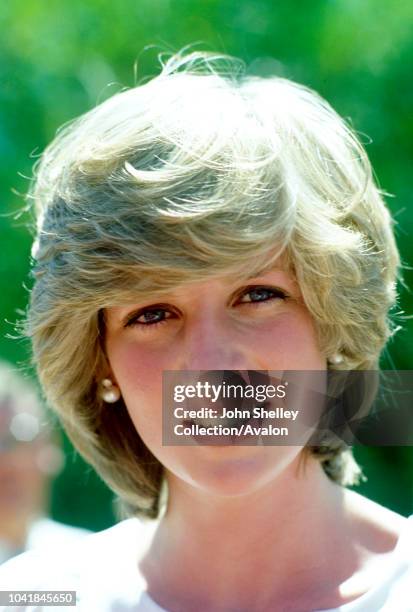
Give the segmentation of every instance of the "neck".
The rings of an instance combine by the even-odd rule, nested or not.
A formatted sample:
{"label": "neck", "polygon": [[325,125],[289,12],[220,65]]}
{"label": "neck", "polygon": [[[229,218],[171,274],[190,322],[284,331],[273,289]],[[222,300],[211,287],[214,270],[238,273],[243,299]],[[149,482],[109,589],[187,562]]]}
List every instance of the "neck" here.
{"label": "neck", "polygon": [[[316,460],[309,458],[304,470],[298,470],[299,460],[293,464],[269,484],[248,494],[232,497],[214,496],[187,484],[171,474],[168,479],[169,493],[168,507],[158,526],[149,551],[142,564],[141,570],[149,579],[149,585],[156,592],[165,592],[169,601],[173,600],[173,591],[188,592],[194,584],[194,597],[209,602],[212,594],[219,601],[234,605],[233,597],[236,592],[244,604],[251,597],[256,610],[258,593],[262,594],[261,609],[265,609],[276,591],[287,594],[299,572],[301,581],[310,585],[320,578],[325,580],[327,571],[331,577],[331,556],[325,551],[331,551],[342,542],[346,517],[343,489],[329,480]],[[160,577],[168,576],[171,584],[169,592],[165,582],[160,587]]]}

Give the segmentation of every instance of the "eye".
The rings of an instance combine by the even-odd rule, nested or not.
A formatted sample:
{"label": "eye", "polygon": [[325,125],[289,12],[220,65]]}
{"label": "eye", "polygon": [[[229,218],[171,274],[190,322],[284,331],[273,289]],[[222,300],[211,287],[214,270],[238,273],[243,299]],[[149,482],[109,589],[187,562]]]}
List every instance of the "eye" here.
{"label": "eye", "polygon": [[[243,304],[247,304],[257,306],[262,302],[267,302],[272,301],[276,299],[282,299],[284,300],[288,298],[287,293],[279,288],[263,286],[254,286],[246,288],[248,289],[242,293],[239,303]],[[249,297],[249,299],[245,300],[244,297]]]}
{"label": "eye", "polygon": [[125,327],[137,326],[146,327],[156,327],[166,322],[168,319],[173,318],[173,313],[165,307],[161,305],[157,305],[149,308],[145,308],[131,314],[127,319]]}
{"label": "eye", "polygon": [[[128,316],[124,325],[126,327],[132,327],[136,326],[142,329],[152,329],[166,323],[170,319],[175,318],[175,314],[167,304],[156,304],[152,306],[143,308],[137,311],[132,313]],[[256,307],[260,307],[262,302],[272,302],[278,299],[286,300],[289,296],[284,291],[276,287],[260,286],[249,286],[243,292],[237,302],[238,304]]]}

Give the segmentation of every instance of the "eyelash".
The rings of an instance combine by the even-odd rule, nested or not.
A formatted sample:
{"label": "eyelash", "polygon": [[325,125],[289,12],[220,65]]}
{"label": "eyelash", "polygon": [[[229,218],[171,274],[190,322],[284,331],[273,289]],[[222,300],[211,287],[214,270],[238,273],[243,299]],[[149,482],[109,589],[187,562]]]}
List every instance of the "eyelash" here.
{"label": "eyelash", "polygon": [[[157,328],[168,321],[171,317],[150,323],[149,322],[143,323],[137,321],[145,313],[168,312],[165,305],[160,304],[157,306],[141,309],[136,313],[132,314],[125,323],[125,327],[131,327],[138,326],[142,328]],[[260,299],[254,302],[240,302],[240,304],[252,307],[260,307],[262,303],[266,303],[271,302],[275,299],[280,299],[285,300],[289,297],[287,293],[279,288],[264,286],[250,286],[238,297],[241,298],[251,293],[259,291],[266,291],[272,294],[272,296],[266,299]]]}

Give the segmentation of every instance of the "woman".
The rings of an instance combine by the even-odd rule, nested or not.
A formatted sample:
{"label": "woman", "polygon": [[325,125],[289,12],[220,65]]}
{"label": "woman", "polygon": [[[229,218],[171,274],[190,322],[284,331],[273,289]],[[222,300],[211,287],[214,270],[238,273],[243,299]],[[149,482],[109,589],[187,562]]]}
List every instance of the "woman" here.
{"label": "woman", "polygon": [[325,101],[308,89],[284,79],[244,77],[237,62],[226,57],[223,71],[219,58],[197,53],[168,60],[160,75],[144,85],[117,94],[61,131],[42,157],[32,193],[38,212],[38,236],[33,252],[36,262],[28,323],[38,373],[47,398],[60,417],[75,446],[117,494],[132,517],[109,530],[86,538],[84,544],[51,556],[23,555],[0,574],[5,589],[76,589],[80,610],[260,611],[369,610],[411,610],[412,522],[343,487],[358,480],[360,472],[347,446],[333,435],[317,446],[246,445],[162,445],[162,372],[167,371],[289,371],[376,370],[380,353],[392,331],[387,312],[394,303],[398,258],[390,216],[372,179],[370,164],[355,136]]}

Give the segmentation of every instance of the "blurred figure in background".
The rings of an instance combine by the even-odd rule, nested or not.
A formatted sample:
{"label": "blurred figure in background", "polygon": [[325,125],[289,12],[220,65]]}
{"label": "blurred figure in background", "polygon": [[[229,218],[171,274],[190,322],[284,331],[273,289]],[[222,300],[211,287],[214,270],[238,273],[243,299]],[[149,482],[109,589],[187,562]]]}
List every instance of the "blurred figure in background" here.
{"label": "blurred figure in background", "polygon": [[57,475],[63,467],[64,457],[59,445],[57,435],[46,421],[46,415],[41,403],[35,386],[20,374],[16,368],[0,360],[0,563],[26,550],[37,548],[48,548],[64,545],[74,538],[83,537],[89,531],[68,526],[47,518],[51,478]]}

